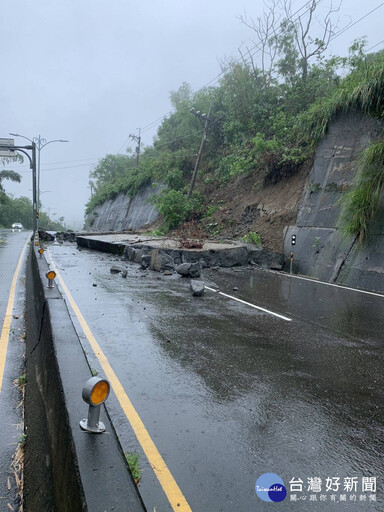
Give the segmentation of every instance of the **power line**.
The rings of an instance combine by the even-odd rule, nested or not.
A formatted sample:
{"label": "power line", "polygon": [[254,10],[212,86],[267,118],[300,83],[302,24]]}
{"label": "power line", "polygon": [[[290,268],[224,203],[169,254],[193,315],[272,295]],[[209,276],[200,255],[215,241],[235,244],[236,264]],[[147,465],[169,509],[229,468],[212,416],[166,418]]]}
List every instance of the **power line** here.
{"label": "power line", "polygon": [[[88,167],[91,165],[95,165],[91,163],[87,163],[89,164],[80,164],[72,166],[58,167],[48,169],[44,168],[41,168],[41,172],[46,172],[51,171],[49,172],[60,170],[70,169],[74,168],[73,169],[80,167]],[[17,172],[21,174],[32,172],[29,170],[22,170],[27,168],[24,167],[14,172]]]}
{"label": "power line", "polygon": [[382,2],[382,3],[367,13],[351,24],[347,25],[344,29],[342,29],[329,39],[332,41],[336,38],[341,35],[348,30],[364,19],[377,10],[384,5],[384,2]]}
{"label": "power line", "polygon": [[[170,114],[173,113],[173,110],[170,111],[148,125],[142,128],[142,133],[144,133],[158,124]],[[214,84],[228,71],[225,69],[211,80],[197,90],[196,93],[207,87],[212,84]],[[249,58],[245,60],[247,61],[253,56],[260,50],[261,52],[260,43],[253,45],[255,46],[248,51]],[[291,21],[298,21],[294,20],[293,19],[297,14],[310,4],[313,2],[310,0],[304,4],[291,15]],[[282,30],[277,34],[275,29],[271,35],[280,35],[282,32]],[[304,15],[310,11],[310,8],[306,8],[308,9],[302,14]],[[234,61],[236,63],[241,61],[242,57]],[[123,144],[119,150],[120,151],[128,141],[128,140]],[[253,50],[257,50],[255,52],[251,53]]]}
{"label": "power line", "polygon": [[[209,87],[208,86],[213,83],[216,83],[221,76],[225,74],[227,70],[225,68],[223,71],[214,78],[200,88],[197,92],[205,87]],[[259,51],[261,51],[260,44],[261,43],[257,43],[247,52],[250,56],[246,61],[253,56]],[[291,19],[309,4],[313,2],[310,0],[304,4],[296,11],[292,15],[290,19],[290,21],[298,21],[296,20]],[[272,31],[272,36],[280,35],[282,33],[282,29],[277,35],[276,30],[276,29]],[[241,57],[233,61],[237,63],[244,59]],[[303,14],[303,15],[307,14],[310,10],[310,8],[308,8]],[[254,53],[250,53],[254,50],[256,50]]]}
{"label": "power line", "polygon": [[381,41],[373,46],[371,47],[366,51],[367,53],[381,44],[384,43],[384,40]]}

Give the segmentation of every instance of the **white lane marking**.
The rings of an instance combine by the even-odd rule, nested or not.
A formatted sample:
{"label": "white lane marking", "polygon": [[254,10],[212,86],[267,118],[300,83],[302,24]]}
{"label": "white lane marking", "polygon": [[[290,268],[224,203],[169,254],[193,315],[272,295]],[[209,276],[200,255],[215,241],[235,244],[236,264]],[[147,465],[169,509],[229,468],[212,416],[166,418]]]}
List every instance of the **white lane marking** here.
{"label": "white lane marking", "polygon": [[360,293],[379,297],[384,298],[384,294],[381,294],[376,292],[372,292],[355,288],[345,286],[336,284],[334,283],[330,283],[314,279],[306,277],[304,277],[292,274],[292,275],[283,273],[285,274],[279,274],[290,278],[292,278],[299,279],[327,286],[334,287],[338,288],[342,290],[346,290]]}
{"label": "white lane marking", "polygon": [[205,288],[209,290],[218,294],[236,301],[249,306],[266,313],[270,315],[274,316],[280,319],[290,322],[292,321],[292,319],[271,311],[240,299],[236,297],[232,296],[229,295],[214,289],[207,286]]}

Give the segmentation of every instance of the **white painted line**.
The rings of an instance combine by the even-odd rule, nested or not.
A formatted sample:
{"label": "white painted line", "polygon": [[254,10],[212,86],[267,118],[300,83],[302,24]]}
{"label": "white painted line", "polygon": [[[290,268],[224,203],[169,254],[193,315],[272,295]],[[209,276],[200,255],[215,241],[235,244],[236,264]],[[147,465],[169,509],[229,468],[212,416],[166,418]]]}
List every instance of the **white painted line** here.
{"label": "white painted line", "polygon": [[[368,291],[340,285],[334,283],[330,283],[310,278],[306,277],[299,276],[294,274],[288,274],[284,273],[279,275],[283,275],[287,277],[292,278],[299,279],[327,286],[339,288],[343,290],[346,290],[360,293],[374,296],[384,298],[384,294],[381,294],[376,292],[372,292]],[[276,273],[279,274],[279,272]]]}
{"label": "white painted line", "polygon": [[229,298],[246,305],[252,307],[256,309],[283,320],[290,322],[292,321],[292,319],[266,309],[240,299],[236,297],[232,296],[229,295],[214,289],[207,286],[204,287],[209,290],[225,297]]}

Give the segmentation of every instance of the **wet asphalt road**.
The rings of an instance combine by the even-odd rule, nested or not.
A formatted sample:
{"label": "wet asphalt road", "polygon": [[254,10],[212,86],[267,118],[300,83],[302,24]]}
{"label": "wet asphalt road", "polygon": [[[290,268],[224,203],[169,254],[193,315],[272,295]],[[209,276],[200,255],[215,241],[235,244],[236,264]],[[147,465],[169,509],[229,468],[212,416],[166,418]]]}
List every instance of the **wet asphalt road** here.
{"label": "wet asphalt road", "polygon": [[[384,298],[257,270],[205,270],[201,279],[210,286],[288,317],[293,321],[287,322],[209,291],[201,298],[193,298],[189,291],[189,281],[176,275],[167,277],[154,272],[140,270],[138,265],[120,261],[114,256],[77,249],[75,245],[52,245],[49,251],[74,298],[193,511],[231,512],[268,511],[275,507],[285,511],[350,510],[358,512],[383,510],[383,441],[384,437],[382,320],[384,311]],[[142,454],[143,475],[140,489],[148,511],[166,512],[171,508],[150,466]],[[265,503],[255,493],[255,483],[263,473],[275,473],[283,479],[288,495],[282,504]],[[142,451],[113,393],[107,404],[124,451]],[[92,367],[101,372],[100,365],[74,319]],[[109,272],[111,264],[121,264],[129,271],[126,279]],[[310,478],[321,478],[321,490],[308,487]],[[351,477],[356,479],[357,487],[344,489]],[[371,489],[376,477],[376,493]]]}
{"label": "wet asphalt road", "polygon": [[[20,391],[12,383],[24,372],[24,347],[23,338],[24,328],[23,319],[24,297],[24,272],[22,271],[18,281],[15,298],[11,328],[0,396],[0,511],[11,510],[8,505],[13,506],[16,511],[19,504],[16,498],[16,488],[13,470],[10,465],[22,432],[21,422],[22,418],[22,410],[19,406],[21,399]],[[27,238],[27,232],[14,233],[10,230],[0,230],[0,332],[2,328],[8,301],[11,284],[20,254]]]}

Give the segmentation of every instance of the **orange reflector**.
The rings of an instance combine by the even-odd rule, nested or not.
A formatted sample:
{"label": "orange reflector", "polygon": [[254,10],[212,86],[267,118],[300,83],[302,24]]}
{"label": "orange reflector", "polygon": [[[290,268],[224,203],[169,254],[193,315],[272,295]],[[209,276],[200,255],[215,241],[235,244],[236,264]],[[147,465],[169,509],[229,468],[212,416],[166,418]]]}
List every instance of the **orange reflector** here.
{"label": "orange reflector", "polygon": [[42,248],[40,248],[38,252],[41,254],[45,253],[44,252],[44,249]]}
{"label": "orange reflector", "polygon": [[109,383],[106,381],[102,380],[97,383],[96,384],[91,391],[90,400],[93,405],[98,405],[104,402],[107,397],[108,397],[109,391]]}
{"label": "orange reflector", "polygon": [[46,273],[46,277],[50,280],[51,280],[55,279],[56,275],[56,273],[52,270],[51,270]]}

